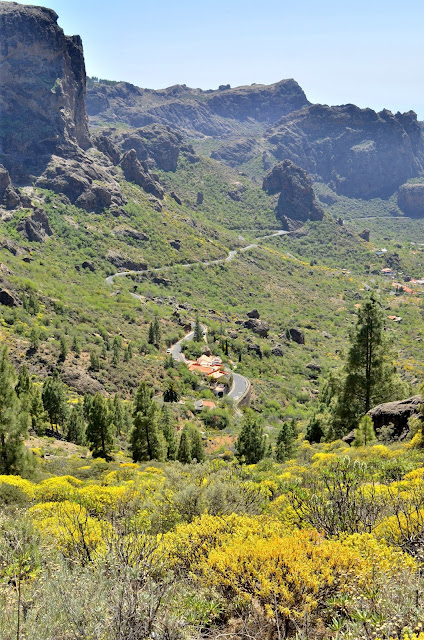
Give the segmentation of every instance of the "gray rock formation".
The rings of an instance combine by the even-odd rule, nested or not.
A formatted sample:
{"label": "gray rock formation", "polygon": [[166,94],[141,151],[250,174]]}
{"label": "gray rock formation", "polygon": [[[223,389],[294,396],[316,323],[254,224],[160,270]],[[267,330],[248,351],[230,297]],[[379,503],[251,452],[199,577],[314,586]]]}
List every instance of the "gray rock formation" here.
{"label": "gray rock formation", "polygon": [[405,438],[409,431],[408,424],[408,420],[411,416],[419,414],[419,406],[424,400],[419,394],[410,398],[404,400],[380,404],[369,411],[367,414],[371,416],[377,436],[382,428],[391,424],[394,426],[393,437],[399,439]]}
{"label": "gray rock formation", "polygon": [[249,318],[249,320],[245,321],[243,324],[244,327],[251,330],[255,333],[262,337],[266,338],[269,332],[269,328],[270,328],[268,324],[262,320],[257,319],[253,318]]}
{"label": "gray rock formation", "polygon": [[324,212],[315,197],[311,180],[306,171],[297,166],[289,160],[285,160],[279,163],[264,177],[263,184],[263,189],[270,194],[280,193],[277,208],[277,215],[282,221],[285,229],[291,230],[300,227],[298,223],[302,223],[308,220],[322,220]]}
{"label": "gray rock formation", "polygon": [[51,229],[47,214],[41,209],[36,209],[29,217],[25,218],[18,223],[17,230],[20,231],[30,242],[45,242],[53,233],[52,229]]}
{"label": "gray rock formation", "polygon": [[21,305],[21,303],[12,292],[7,289],[3,288],[1,289],[0,290],[0,304],[3,305],[10,307],[16,307]]}
{"label": "gray rock formation", "polygon": [[388,197],[409,178],[417,176],[424,168],[424,146],[422,134],[414,112],[392,114],[388,109],[377,113],[370,109],[361,109],[353,105],[347,105],[331,107],[324,105],[312,105],[282,118],[266,132],[265,139],[277,159],[289,159],[328,184],[338,193],[350,197],[361,198]]}
{"label": "gray rock formation", "polygon": [[153,195],[158,198],[163,199],[164,193],[162,186],[150,175],[146,166],[139,161],[135,150],[131,149],[125,153],[120,163],[122,169],[126,180],[133,182],[142,187],[144,191]]}
{"label": "gray rock formation", "polygon": [[290,328],[289,332],[291,339],[292,340],[298,344],[302,344],[301,345],[305,344],[305,337],[303,332],[296,328]]}
{"label": "gray rock formation", "polygon": [[9,170],[13,179],[19,181],[41,173],[52,154],[67,155],[78,148],[87,149],[90,145],[85,105],[85,69],[81,38],[77,36],[66,37],[57,23],[58,15],[53,11],[42,7],[26,6],[11,2],[1,2],[0,7],[0,31],[2,35],[0,43],[0,111],[2,115],[2,126],[0,130],[0,160]]}
{"label": "gray rock formation", "polygon": [[11,210],[21,207],[31,207],[31,200],[26,196],[19,193],[12,184],[9,173],[3,165],[0,165],[0,206],[5,208]]}
{"label": "gray rock formation", "polygon": [[424,217],[424,184],[405,184],[400,187],[398,191],[397,200],[399,208],[407,215],[413,217]]}

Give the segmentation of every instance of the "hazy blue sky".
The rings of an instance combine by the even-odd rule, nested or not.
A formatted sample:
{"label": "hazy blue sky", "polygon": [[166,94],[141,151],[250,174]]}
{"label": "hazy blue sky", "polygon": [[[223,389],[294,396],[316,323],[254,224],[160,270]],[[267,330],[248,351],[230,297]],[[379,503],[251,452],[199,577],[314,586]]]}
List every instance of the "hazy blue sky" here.
{"label": "hazy blue sky", "polygon": [[401,1],[354,0],[350,2],[327,0],[196,0],[115,0],[47,0],[33,3],[51,7],[59,14],[59,23],[68,35],[79,33],[83,39],[88,74],[116,80],[125,80],[142,87],[159,88],[179,83],[206,89],[229,83],[233,86],[254,83],[269,83],[292,77],[298,81],[311,101],[329,104],[353,103],[378,109],[386,107],[394,111],[414,109],[424,120],[424,2],[419,0]]}

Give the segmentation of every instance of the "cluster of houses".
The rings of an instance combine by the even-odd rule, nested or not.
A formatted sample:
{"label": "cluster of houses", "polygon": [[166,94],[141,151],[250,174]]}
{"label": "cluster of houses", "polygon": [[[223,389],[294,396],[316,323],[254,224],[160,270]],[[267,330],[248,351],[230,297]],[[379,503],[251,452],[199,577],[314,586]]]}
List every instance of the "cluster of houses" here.
{"label": "cluster of houses", "polygon": [[227,393],[231,383],[231,374],[223,369],[222,364],[222,359],[213,355],[202,354],[196,361],[186,360],[186,363],[190,371],[196,372],[202,375],[207,380],[209,387],[217,397],[222,397]]}

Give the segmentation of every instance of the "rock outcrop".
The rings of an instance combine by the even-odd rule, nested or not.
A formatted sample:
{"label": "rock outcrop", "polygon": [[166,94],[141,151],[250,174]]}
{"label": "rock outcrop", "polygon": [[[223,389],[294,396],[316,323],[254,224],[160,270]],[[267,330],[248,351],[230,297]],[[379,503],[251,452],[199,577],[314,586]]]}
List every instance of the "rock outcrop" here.
{"label": "rock outcrop", "polygon": [[133,182],[142,187],[145,192],[151,194],[160,199],[163,199],[164,193],[162,186],[149,174],[147,166],[139,161],[135,150],[131,149],[125,153],[120,163],[122,169],[126,180]]}
{"label": "rock outcrop", "polygon": [[398,191],[397,200],[399,208],[407,215],[413,217],[424,217],[424,184],[405,184],[400,187]]}
{"label": "rock outcrop", "polygon": [[279,163],[264,177],[263,184],[263,189],[270,194],[280,193],[276,212],[278,216],[282,221],[285,229],[292,230],[298,228],[304,222],[308,220],[322,220],[324,212],[315,197],[310,177],[304,169],[302,169],[289,160],[285,160]]}
{"label": "rock outcrop", "polygon": [[381,429],[386,426],[393,425],[393,437],[396,439],[402,439],[407,436],[409,431],[408,424],[408,420],[411,416],[419,414],[419,406],[424,400],[419,394],[410,398],[404,400],[380,404],[369,411],[368,414],[372,418],[375,430],[378,436]]}
{"label": "rock outcrop", "polygon": [[0,207],[4,207],[5,209],[12,210],[21,207],[31,207],[31,200],[26,196],[19,193],[12,184],[9,173],[3,165],[0,165]]}
{"label": "rock outcrop", "polygon": [[18,223],[17,230],[20,231],[30,242],[45,242],[53,233],[52,229],[51,229],[47,214],[41,209],[36,209],[29,217],[25,218]]}

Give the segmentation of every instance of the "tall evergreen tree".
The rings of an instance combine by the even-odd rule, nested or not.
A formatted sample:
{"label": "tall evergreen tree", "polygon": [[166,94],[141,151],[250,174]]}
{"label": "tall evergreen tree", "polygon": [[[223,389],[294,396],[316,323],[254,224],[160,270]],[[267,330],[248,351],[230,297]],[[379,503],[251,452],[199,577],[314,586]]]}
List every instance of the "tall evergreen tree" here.
{"label": "tall evergreen tree", "polygon": [[0,474],[19,474],[24,470],[27,458],[24,445],[24,439],[27,435],[28,423],[27,414],[21,412],[20,402],[15,391],[15,372],[9,360],[6,346],[0,346]]}
{"label": "tall evergreen tree", "polygon": [[277,442],[275,452],[275,457],[278,462],[284,462],[292,458],[295,452],[295,446],[297,435],[296,423],[293,419],[289,422],[284,422],[282,425],[277,438]]}
{"label": "tall evergreen tree", "polygon": [[189,428],[185,427],[181,433],[180,439],[177,456],[177,460],[183,464],[187,464],[191,462],[192,458],[191,451],[191,440],[188,429]]}
{"label": "tall evergreen tree", "polygon": [[41,392],[39,388],[34,386],[30,396],[30,404],[29,411],[31,422],[31,427],[37,435],[43,435],[47,426],[49,417],[45,409],[43,404]]}
{"label": "tall evergreen tree", "polygon": [[175,386],[175,382],[171,379],[170,379],[164,392],[163,397],[164,402],[178,402],[179,398],[179,395],[177,390]]}
{"label": "tall evergreen tree", "polygon": [[160,347],[161,337],[161,330],[158,317],[156,315],[153,323],[154,339],[154,345],[158,348]]}
{"label": "tall evergreen tree", "polygon": [[69,414],[66,426],[66,438],[68,442],[72,442],[78,445],[84,445],[86,441],[86,422],[85,424],[83,405],[79,403],[73,406]]}
{"label": "tall evergreen tree", "polygon": [[112,421],[115,428],[116,436],[119,436],[121,432],[125,430],[124,416],[123,403],[118,394],[115,394],[111,403]]}
{"label": "tall evergreen tree", "polygon": [[247,411],[245,415],[244,422],[235,447],[236,451],[236,455],[239,460],[243,460],[247,464],[254,464],[258,462],[264,457],[266,449],[266,439],[263,432],[263,428],[252,411]]}
{"label": "tall evergreen tree", "polygon": [[174,419],[172,413],[168,407],[164,405],[161,412],[161,420],[162,430],[166,443],[166,460],[175,460],[177,456],[177,441],[175,425]]}
{"label": "tall evergreen tree", "polygon": [[154,459],[159,460],[163,460],[165,456],[165,450],[166,446],[164,437],[159,427],[158,406],[152,401],[152,393],[146,382],[142,382],[137,390],[134,403],[133,420],[133,428],[130,439],[131,443],[133,459],[135,462]]}
{"label": "tall evergreen tree", "polygon": [[357,427],[360,417],[366,414],[375,405],[390,399],[395,392],[396,385],[401,386],[395,373],[390,345],[384,334],[383,312],[381,306],[373,293],[362,305],[358,312],[357,322],[351,338],[351,342],[345,366],[345,378],[335,411],[334,436],[339,437]]}
{"label": "tall evergreen tree", "polygon": [[202,327],[200,323],[198,314],[196,314],[194,329],[194,333],[193,340],[196,342],[202,342],[203,340],[203,332]]}
{"label": "tall evergreen tree", "polygon": [[66,419],[67,411],[67,406],[64,386],[57,372],[53,376],[46,379],[43,385],[42,394],[42,399],[44,407],[48,414],[51,426],[56,426],[56,431],[58,426],[63,426]]}
{"label": "tall evergreen tree", "polygon": [[94,456],[109,459],[114,444],[113,427],[110,413],[108,407],[107,402],[100,393],[96,393],[93,398],[88,414],[88,421],[86,435],[90,448]]}
{"label": "tall evergreen tree", "polygon": [[195,460],[199,463],[205,461],[205,452],[200,432],[197,428],[193,426],[193,427],[189,429],[190,440],[191,458],[193,460]]}

